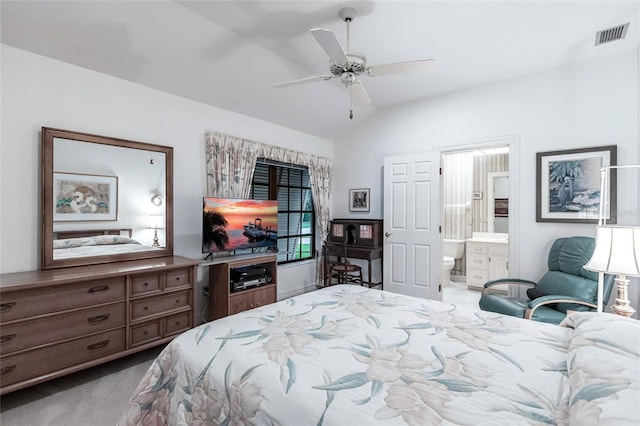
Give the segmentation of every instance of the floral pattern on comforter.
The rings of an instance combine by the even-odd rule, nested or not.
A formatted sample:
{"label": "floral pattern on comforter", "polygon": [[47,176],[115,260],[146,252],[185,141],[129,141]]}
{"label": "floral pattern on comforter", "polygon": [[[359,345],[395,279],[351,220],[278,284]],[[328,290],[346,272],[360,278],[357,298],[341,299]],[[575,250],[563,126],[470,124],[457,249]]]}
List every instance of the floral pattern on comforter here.
{"label": "floral pattern on comforter", "polygon": [[[202,325],[177,337],[159,355],[140,382],[120,419],[119,425],[228,425],[232,424],[277,425],[421,425],[454,424],[458,425],[593,424],[604,421],[617,424],[638,419],[638,338],[625,344],[606,331],[613,315],[576,314],[562,327],[462,308],[444,303],[354,286],[344,285],[329,287]],[[607,368],[599,369],[612,356],[610,350],[621,358]],[[636,376],[629,377],[626,368],[635,368]],[[592,347],[603,352],[591,354]]]}

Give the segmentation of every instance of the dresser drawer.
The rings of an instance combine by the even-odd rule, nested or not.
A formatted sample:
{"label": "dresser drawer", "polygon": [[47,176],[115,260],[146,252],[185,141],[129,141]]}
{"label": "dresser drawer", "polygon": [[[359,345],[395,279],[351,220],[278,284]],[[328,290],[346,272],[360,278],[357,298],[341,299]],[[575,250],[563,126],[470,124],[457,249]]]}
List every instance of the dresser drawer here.
{"label": "dresser drawer", "polygon": [[467,242],[467,251],[471,254],[477,253],[478,254],[487,254],[488,250],[487,245],[485,244],[479,244],[475,243]]}
{"label": "dresser drawer", "polygon": [[167,336],[185,331],[192,327],[191,323],[192,313],[193,312],[189,311],[168,317],[165,320],[165,330],[164,335]]}
{"label": "dresser drawer", "polygon": [[133,296],[147,294],[161,291],[160,284],[160,279],[161,275],[157,274],[150,274],[146,275],[138,275],[132,276],[131,281],[131,295]]}
{"label": "dresser drawer", "polygon": [[137,320],[152,316],[166,312],[170,312],[174,310],[191,306],[191,291],[183,291],[160,296],[151,297],[131,302],[131,320]]}
{"label": "dresser drawer", "polygon": [[485,283],[489,280],[489,275],[488,271],[485,271],[473,269],[469,269],[467,272],[467,283],[468,287],[479,288],[483,288]]}
{"label": "dresser drawer", "polygon": [[183,268],[167,271],[165,274],[165,288],[173,288],[190,285],[193,281],[190,276],[192,269],[190,268]]}
{"label": "dresser drawer", "polygon": [[108,332],[46,347],[14,355],[5,356],[1,358],[0,377],[0,383],[2,387],[89,361],[125,350],[125,328]]}
{"label": "dresser drawer", "polygon": [[117,302],[112,304],[43,317],[36,319],[17,322],[10,324],[3,324],[0,330],[0,354],[5,354],[32,347],[102,331],[113,328],[125,326],[125,302]]}
{"label": "dresser drawer", "polygon": [[0,303],[0,321],[4,322],[38,315],[93,305],[125,300],[125,277],[120,277],[106,279],[92,280],[84,282],[46,287],[36,289],[2,293],[2,303]]}
{"label": "dresser drawer", "polygon": [[162,337],[161,320],[158,320],[141,324],[131,327],[130,340],[131,338],[130,346],[132,347],[146,343],[151,341],[156,340]]}
{"label": "dresser drawer", "polygon": [[488,270],[488,256],[480,254],[469,254],[467,261],[467,268],[478,269]]}

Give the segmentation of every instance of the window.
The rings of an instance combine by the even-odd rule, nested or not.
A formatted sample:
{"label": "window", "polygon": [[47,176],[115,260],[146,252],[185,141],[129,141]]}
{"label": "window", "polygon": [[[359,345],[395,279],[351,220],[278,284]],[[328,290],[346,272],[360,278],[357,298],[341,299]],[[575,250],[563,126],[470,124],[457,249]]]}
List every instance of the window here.
{"label": "window", "polygon": [[292,166],[271,162],[267,162],[259,159],[254,172],[250,198],[255,199],[269,199],[278,201],[278,263],[284,263],[313,258],[315,254],[314,244],[315,238],[315,217],[308,171],[306,167],[298,166]]}

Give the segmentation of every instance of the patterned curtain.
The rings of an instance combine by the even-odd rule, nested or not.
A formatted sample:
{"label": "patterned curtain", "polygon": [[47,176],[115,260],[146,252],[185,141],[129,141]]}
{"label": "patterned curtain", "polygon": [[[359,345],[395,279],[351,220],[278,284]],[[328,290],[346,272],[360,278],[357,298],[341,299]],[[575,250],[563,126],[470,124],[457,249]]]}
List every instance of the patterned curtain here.
{"label": "patterned curtain", "polygon": [[245,198],[249,196],[252,178],[257,158],[263,158],[289,164],[301,165],[308,167],[313,200],[316,213],[316,225],[320,238],[320,247],[316,247],[316,274],[317,286],[323,286],[323,271],[322,246],[327,239],[329,231],[332,160],[327,158],[236,137],[216,132],[207,132],[206,137],[206,167],[208,196],[235,198]]}
{"label": "patterned curtain", "polygon": [[253,173],[258,155],[259,146],[252,141],[210,131],[206,136],[207,191],[208,196],[228,198],[245,198],[249,196],[251,187]]}
{"label": "patterned curtain", "polygon": [[329,234],[330,212],[331,200],[330,198],[331,192],[332,161],[326,158],[313,157],[308,165],[309,171],[309,175],[316,217],[316,228],[320,236],[320,248],[316,247],[316,286],[322,287],[325,281],[324,272],[324,262],[322,250],[322,245],[325,244]]}

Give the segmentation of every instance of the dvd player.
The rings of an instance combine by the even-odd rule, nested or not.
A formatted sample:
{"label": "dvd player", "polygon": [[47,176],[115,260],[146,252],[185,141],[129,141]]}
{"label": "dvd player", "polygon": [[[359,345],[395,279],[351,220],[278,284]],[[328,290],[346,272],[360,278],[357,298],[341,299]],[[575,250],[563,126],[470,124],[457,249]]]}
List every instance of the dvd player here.
{"label": "dvd player", "polygon": [[256,287],[267,284],[271,282],[271,278],[268,274],[264,275],[264,276],[252,279],[245,280],[243,279],[236,281],[231,281],[231,286],[230,290],[233,292],[249,289],[248,288]]}
{"label": "dvd player", "polygon": [[265,277],[268,275],[266,268],[264,266],[256,265],[252,265],[248,266],[231,268],[230,273],[230,277],[233,282],[246,281],[251,281]]}

